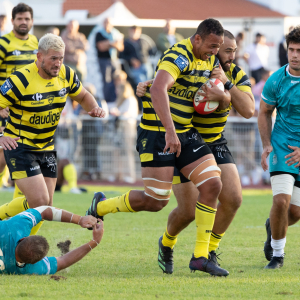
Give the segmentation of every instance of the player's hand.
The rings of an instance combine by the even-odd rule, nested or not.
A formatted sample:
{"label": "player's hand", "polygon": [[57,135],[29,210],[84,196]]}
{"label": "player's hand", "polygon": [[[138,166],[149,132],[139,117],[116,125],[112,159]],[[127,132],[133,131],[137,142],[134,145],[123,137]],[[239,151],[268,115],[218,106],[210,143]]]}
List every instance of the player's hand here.
{"label": "player's hand", "polygon": [[261,165],[264,171],[268,170],[267,158],[272,151],[273,151],[273,147],[271,146],[267,146],[265,147],[264,147],[261,157]]}
{"label": "player's hand", "polygon": [[[165,147],[163,151],[163,153],[167,153],[165,152],[172,153],[176,153],[176,157],[180,157],[179,156],[181,152],[181,144],[179,139],[174,129],[171,133],[171,131],[167,131],[165,135],[166,146]],[[169,152],[168,150],[169,148]]]}
{"label": "player's hand", "polygon": [[8,118],[9,114],[9,108],[8,107],[4,109],[1,109],[0,112],[0,117],[4,118],[4,119]]}
{"label": "player's hand", "polygon": [[3,137],[0,137],[0,146],[2,146],[4,150],[9,150],[16,149],[18,147],[18,143],[15,141],[18,141],[20,138],[21,137],[13,138],[5,136],[1,136]]}
{"label": "player's hand", "polygon": [[93,228],[93,239],[99,244],[101,241],[104,231],[103,225],[103,221],[100,219],[98,219],[98,222],[100,223],[96,223]]}
{"label": "player's hand", "polygon": [[212,101],[216,101],[218,102],[223,101],[229,97],[231,101],[231,96],[220,90],[216,84],[212,82],[210,82],[211,87],[210,87],[206,84],[205,83],[202,87],[203,92],[199,92],[197,93],[205,97],[207,97],[206,98],[199,101],[199,102]]}
{"label": "player's hand", "polygon": [[89,112],[88,113],[91,117],[95,117],[104,118],[105,116],[105,111],[100,107],[95,107]]}
{"label": "player's hand", "polygon": [[86,216],[81,217],[80,222],[79,220],[79,225],[83,228],[90,228],[96,225],[94,224],[97,224],[97,219],[94,217],[90,215]]}
{"label": "player's hand", "polygon": [[153,83],[154,79],[152,79],[147,81],[141,82],[139,82],[136,89],[136,95],[139,97],[141,97],[145,95],[147,86]]}
{"label": "player's hand", "polygon": [[298,163],[294,166],[295,168],[300,166],[300,148],[295,146],[292,146],[288,145],[289,148],[295,151],[285,156],[285,158],[289,158],[285,163],[289,165],[287,166],[290,166],[296,163]]}
{"label": "player's hand", "polygon": [[214,69],[213,70],[211,74],[210,78],[218,78],[224,85],[228,80],[228,79],[221,66],[221,65],[220,63],[219,67],[218,67]]}

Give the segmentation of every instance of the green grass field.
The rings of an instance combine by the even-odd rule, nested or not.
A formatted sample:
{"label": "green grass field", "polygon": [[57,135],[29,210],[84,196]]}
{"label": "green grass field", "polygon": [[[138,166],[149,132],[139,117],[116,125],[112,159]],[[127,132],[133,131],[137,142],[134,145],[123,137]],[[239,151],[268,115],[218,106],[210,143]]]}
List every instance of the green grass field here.
{"label": "green grass field", "polygon": [[[81,261],[58,274],[64,276],[66,280],[54,281],[48,276],[0,276],[0,299],[91,299],[246,299],[300,299],[300,238],[299,225],[289,228],[284,268],[277,270],[263,270],[266,263],[262,249],[265,238],[264,223],[268,215],[271,204],[271,191],[245,190],[242,206],[222,241],[218,253],[222,252],[220,264],[231,273],[227,278],[216,278],[201,272],[190,273],[188,266],[194,247],[196,228],[193,222],[180,236],[174,252],[175,269],[172,275],[163,274],[157,263],[157,241],[165,230],[168,214],[177,204],[173,195],[168,206],[158,213],[121,213],[105,216],[105,232],[101,244]],[[48,239],[50,246],[49,256],[60,256],[56,244],[67,239],[72,241],[71,249],[91,240],[91,232],[76,225],[51,222],[45,222],[39,233]],[[54,197],[54,206],[83,215],[92,200],[92,190],[97,191],[98,187],[91,187],[89,193],[84,195],[73,195],[56,193]],[[107,197],[115,196],[129,190],[125,187],[104,187]],[[0,205],[11,200],[12,193],[0,193]]]}

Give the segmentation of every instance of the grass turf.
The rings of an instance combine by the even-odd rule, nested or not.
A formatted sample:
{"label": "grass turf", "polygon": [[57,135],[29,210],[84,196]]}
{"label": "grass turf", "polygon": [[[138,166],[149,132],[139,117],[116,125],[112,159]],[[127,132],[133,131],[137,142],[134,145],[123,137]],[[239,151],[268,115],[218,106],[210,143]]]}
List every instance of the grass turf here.
{"label": "grass turf", "polygon": [[[1,299],[36,299],[155,299],[269,299],[300,299],[300,286],[299,279],[300,265],[299,248],[300,244],[298,224],[289,228],[285,263],[284,267],[279,270],[263,270],[267,262],[262,251],[265,238],[265,232],[264,223],[268,215],[271,204],[271,196],[269,191],[249,191],[245,190],[243,203],[232,224],[223,239],[218,252],[222,252],[220,264],[231,273],[227,278],[216,278],[201,272],[190,273],[188,266],[194,248],[196,228],[194,223],[181,233],[174,252],[175,270],[172,276],[164,274],[159,268],[157,262],[158,239],[165,230],[168,214],[176,206],[176,201],[173,195],[169,204],[161,212],[155,213],[142,212],[137,214],[123,213],[105,216],[105,232],[100,246],[95,249],[80,262],[57,274],[66,277],[66,280],[54,281],[48,276],[0,276]],[[91,239],[91,232],[72,224],[65,224],[53,222],[45,222],[39,233],[48,239],[50,246],[49,256],[60,256],[56,244],[69,238],[72,242],[71,249],[77,247]],[[100,187],[90,187],[90,193],[81,195],[76,195],[56,193],[54,197],[54,206],[83,215],[90,204],[92,197],[92,190],[96,190]],[[108,197],[115,196],[127,191],[127,187],[102,187]],[[0,193],[0,205],[11,200],[12,193]]]}

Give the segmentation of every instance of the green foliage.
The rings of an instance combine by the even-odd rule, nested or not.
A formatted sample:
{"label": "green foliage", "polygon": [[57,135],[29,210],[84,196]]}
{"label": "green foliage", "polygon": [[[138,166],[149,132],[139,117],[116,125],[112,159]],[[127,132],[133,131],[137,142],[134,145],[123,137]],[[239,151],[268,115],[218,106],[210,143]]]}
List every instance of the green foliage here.
{"label": "green foliage", "polygon": [[[263,270],[266,263],[263,252],[263,245],[265,238],[265,231],[264,224],[270,210],[272,199],[269,192],[247,191],[244,196],[243,203],[232,224],[222,240],[218,253],[222,252],[220,264],[231,273],[227,278],[216,278],[202,272],[190,273],[188,266],[194,248],[196,231],[194,222],[180,234],[174,253],[175,269],[173,275],[167,275],[162,273],[157,264],[157,248],[158,239],[163,233],[165,229],[169,212],[176,206],[176,201],[173,195],[168,206],[158,213],[119,213],[105,216],[105,231],[102,243],[81,261],[75,265],[57,274],[66,277],[66,280],[54,281],[48,276],[0,276],[1,299],[101,299],[216,299],[300,299],[300,291],[299,275],[300,267],[300,259],[298,250],[300,245],[298,224],[288,229],[285,265],[281,270]],[[72,224],[65,224],[53,222],[45,222],[39,233],[48,239],[50,246],[49,256],[60,256],[59,251],[55,245],[59,242],[68,239],[72,240],[71,249],[77,247],[91,239],[91,232]],[[93,193],[80,195],[56,193],[54,197],[54,206],[83,215],[90,204]],[[91,187],[91,190],[103,189],[108,197],[115,196],[128,190],[126,187]],[[12,193],[0,193],[0,205],[10,201]]]}

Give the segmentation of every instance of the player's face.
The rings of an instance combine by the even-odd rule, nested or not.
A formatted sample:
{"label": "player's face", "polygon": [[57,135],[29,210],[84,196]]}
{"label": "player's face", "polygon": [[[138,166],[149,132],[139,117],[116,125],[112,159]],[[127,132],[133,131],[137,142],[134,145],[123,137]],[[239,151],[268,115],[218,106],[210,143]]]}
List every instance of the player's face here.
{"label": "player's face", "polygon": [[300,44],[296,43],[290,43],[288,47],[288,57],[289,67],[294,70],[297,71],[299,71],[300,69]]}
{"label": "player's face", "polygon": [[235,39],[229,39],[229,38],[225,36],[224,38],[224,42],[221,46],[217,55],[218,58],[222,67],[225,72],[229,71],[232,63],[235,58],[235,54],[237,49],[237,47]]}
{"label": "player's face", "polygon": [[33,25],[33,20],[31,16],[30,12],[24,12],[20,13],[17,13],[14,20],[13,18],[12,21],[14,31],[18,33],[19,35],[24,36],[28,34],[28,33],[31,29]]}
{"label": "player's face", "polygon": [[219,36],[215,34],[211,34],[207,36],[204,40],[197,34],[195,36],[195,46],[194,53],[195,57],[204,61],[208,60],[212,55],[216,55],[219,51],[220,47],[223,43],[224,37],[223,35]]}
{"label": "player's face", "polygon": [[49,49],[48,53],[46,54],[41,53],[41,58],[40,56],[41,63],[41,67],[46,74],[51,77],[56,77],[58,76],[63,62],[64,56],[64,50],[56,51],[52,49]]}

